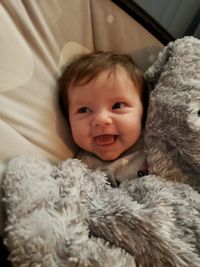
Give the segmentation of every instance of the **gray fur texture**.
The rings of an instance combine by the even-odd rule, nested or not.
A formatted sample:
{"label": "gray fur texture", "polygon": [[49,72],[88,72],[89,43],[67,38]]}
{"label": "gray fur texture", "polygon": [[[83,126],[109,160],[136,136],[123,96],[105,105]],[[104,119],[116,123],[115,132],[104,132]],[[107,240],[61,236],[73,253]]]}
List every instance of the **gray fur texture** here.
{"label": "gray fur texture", "polygon": [[194,267],[200,266],[200,177],[199,173],[200,165],[200,124],[199,120],[200,98],[200,41],[194,38],[187,37],[169,44],[159,56],[157,61],[146,73],[146,77],[152,86],[146,131],[146,149],[149,155],[148,159],[150,175],[136,179],[122,182],[119,188],[112,188],[108,182],[104,173],[99,171],[91,171],[77,159],[69,159],[55,166],[48,162],[26,157],[17,157],[9,161],[3,180],[4,198],[4,203],[7,215],[7,222],[5,230],[5,243],[10,251],[10,259],[13,266],[84,267]]}
{"label": "gray fur texture", "polygon": [[148,156],[148,162],[150,170],[152,173],[171,180],[187,183],[200,192],[200,40],[192,37],[185,37],[169,44],[159,56],[157,60],[146,73],[145,77],[151,86],[153,90],[150,96],[150,101],[145,138],[146,140],[146,148]]}

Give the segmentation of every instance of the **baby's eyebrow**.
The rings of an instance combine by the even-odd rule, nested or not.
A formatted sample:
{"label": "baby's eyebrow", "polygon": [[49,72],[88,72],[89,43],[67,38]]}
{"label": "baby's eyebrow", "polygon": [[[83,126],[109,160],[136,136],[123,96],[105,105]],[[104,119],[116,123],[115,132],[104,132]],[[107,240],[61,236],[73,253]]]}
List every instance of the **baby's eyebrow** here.
{"label": "baby's eyebrow", "polygon": [[117,101],[119,101],[120,99],[120,101],[124,99],[127,99],[128,98],[126,94],[120,94],[118,95],[112,95],[114,96],[110,97],[110,100]]}
{"label": "baby's eyebrow", "polygon": [[[71,103],[71,107],[88,107],[89,105],[89,103],[83,102],[80,101],[80,102]],[[70,107],[70,102],[69,105]]]}

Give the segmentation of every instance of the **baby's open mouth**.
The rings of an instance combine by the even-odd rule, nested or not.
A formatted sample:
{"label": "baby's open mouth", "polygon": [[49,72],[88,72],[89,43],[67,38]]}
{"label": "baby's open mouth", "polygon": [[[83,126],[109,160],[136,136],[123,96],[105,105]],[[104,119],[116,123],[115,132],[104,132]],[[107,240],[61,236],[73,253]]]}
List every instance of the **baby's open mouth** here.
{"label": "baby's open mouth", "polygon": [[106,134],[104,135],[100,135],[95,137],[94,139],[96,144],[100,146],[104,146],[113,144],[117,138],[117,135]]}

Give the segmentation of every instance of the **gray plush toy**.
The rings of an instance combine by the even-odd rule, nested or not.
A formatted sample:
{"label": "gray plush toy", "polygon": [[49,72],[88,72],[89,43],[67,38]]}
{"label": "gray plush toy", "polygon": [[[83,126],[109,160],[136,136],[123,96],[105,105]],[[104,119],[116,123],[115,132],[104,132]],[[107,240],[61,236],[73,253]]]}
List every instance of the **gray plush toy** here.
{"label": "gray plush toy", "polygon": [[159,56],[157,60],[145,75],[152,87],[146,127],[145,142],[150,174],[144,177],[122,182],[119,188],[112,188],[107,181],[105,173],[90,170],[77,159],[69,159],[55,166],[48,162],[26,157],[17,157],[9,161],[3,180],[4,201],[7,218],[4,241],[10,252],[10,259],[13,266],[84,267],[200,267],[200,112],[200,41],[191,37],[186,37],[169,44]]}
{"label": "gray plush toy", "polygon": [[145,77],[151,86],[153,90],[150,97],[150,101],[146,131],[146,148],[148,156],[148,161],[150,172],[169,180],[177,181],[188,184],[200,192],[200,40],[190,37],[186,37],[169,44],[159,56],[157,60],[150,69],[146,72]]}

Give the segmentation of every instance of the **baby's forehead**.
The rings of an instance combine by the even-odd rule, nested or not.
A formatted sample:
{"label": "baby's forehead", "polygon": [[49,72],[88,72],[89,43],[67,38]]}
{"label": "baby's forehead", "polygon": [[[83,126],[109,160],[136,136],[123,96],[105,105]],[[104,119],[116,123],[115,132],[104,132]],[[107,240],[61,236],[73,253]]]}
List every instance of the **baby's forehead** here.
{"label": "baby's forehead", "polygon": [[91,76],[91,75],[83,77],[81,81],[79,78],[79,80],[73,83],[69,86],[68,93],[68,98],[71,98],[72,95],[77,94],[82,97],[84,97],[83,92],[84,90],[87,95],[87,96],[91,96],[92,92],[98,92],[105,95],[107,93],[109,93],[109,97],[110,97],[110,93],[114,96],[127,94],[127,92],[132,92],[130,91],[136,92],[140,94],[141,91],[137,84],[131,79],[131,75],[122,67],[120,66],[114,69],[112,68],[108,68],[100,71],[94,75]]}
{"label": "baby's forehead", "polygon": [[123,66],[119,64],[115,64],[104,68],[100,66],[93,69],[83,70],[83,73],[80,75],[75,76],[72,80],[71,79],[70,86],[72,86],[83,85],[90,82],[91,81],[96,79],[103,74],[105,75],[105,78],[110,79],[119,77],[121,75],[126,75],[128,79],[132,79],[131,73],[128,69]]}

